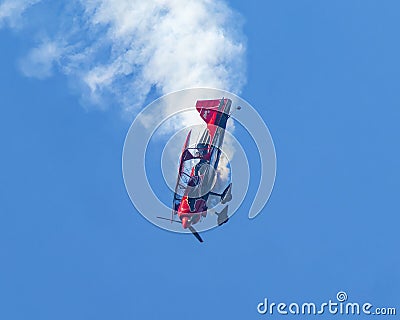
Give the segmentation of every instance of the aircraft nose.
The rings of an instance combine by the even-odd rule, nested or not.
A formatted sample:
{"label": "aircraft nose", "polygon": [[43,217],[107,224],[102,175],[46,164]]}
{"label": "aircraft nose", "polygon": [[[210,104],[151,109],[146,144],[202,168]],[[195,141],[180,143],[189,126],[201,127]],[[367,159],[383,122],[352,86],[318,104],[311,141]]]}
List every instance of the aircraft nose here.
{"label": "aircraft nose", "polygon": [[182,225],[184,229],[185,229],[189,227],[188,217],[183,217],[181,221],[182,221]]}

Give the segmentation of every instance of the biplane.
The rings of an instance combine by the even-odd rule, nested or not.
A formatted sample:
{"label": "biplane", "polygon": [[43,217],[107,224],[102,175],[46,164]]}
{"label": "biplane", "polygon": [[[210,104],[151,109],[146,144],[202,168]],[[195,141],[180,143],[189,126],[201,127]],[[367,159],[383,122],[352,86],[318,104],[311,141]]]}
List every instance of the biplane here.
{"label": "biplane", "polygon": [[[222,151],[221,148],[223,143],[226,126],[230,113],[232,100],[223,98],[214,100],[198,100],[196,103],[196,108],[201,118],[203,119],[207,126],[195,144],[191,145],[190,142],[192,130],[189,132],[184,143],[180,159],[177,180],[173,198],[172,211],[171,219],[160,217],[159,218],[182,224],[183,229],[189,229],[200,242],[204,241],[193,226],[207,216],[208,208],[207,204],[211,197],[216,197],[221,204],[225,204],[232,199],[231,189],[232,185],[230,182],[221,194],[213,191],[217,177],[217,171]],[[214,212],[217,216],[217,224],[220,226],[228,221],[228,205],[226,205],[221,212]],[[173,219],[176,215],[180,220]]]}

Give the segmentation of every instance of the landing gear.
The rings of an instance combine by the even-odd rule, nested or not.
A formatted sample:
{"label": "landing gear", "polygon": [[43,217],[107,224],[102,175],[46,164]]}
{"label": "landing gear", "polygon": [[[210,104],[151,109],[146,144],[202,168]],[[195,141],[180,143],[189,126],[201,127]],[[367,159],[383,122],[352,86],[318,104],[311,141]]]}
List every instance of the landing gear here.
{"label": "landing gear", "polygon": [[228,215],[228,204],[220,213],[216,212],[215,213],[217,216],[217,220],[218,226],[220,226],[225,223],[229,220]]}
{"label": "landing gear", "polygon": [[[232,200],[232,196],[231,191],[232,187],[232,183],[230,183],[221,194],[213,192],[210,192],[210,195],[212,195],[220,197],[221,204],[224,204]],[[220,226],[225,223],[229,220],[228,215],[228,205],[227,205],[219,213],[215,211],[215,213],[217,216],[217,220],[218,226]]]}
{"label": "landing gear", "polygon": [[221,194],[213,192],[211,192],[208,194],[220,197],[221,201],[221,204],[224,204],[232,200],[231,187],[232,189],[232,183],[230,183]]}
{"label": "landing gear", "polygon": [[231,187],[232,189],[232,183],[230,183],[226,188],[221,195],[221,204],[224,204],[232,200]]}

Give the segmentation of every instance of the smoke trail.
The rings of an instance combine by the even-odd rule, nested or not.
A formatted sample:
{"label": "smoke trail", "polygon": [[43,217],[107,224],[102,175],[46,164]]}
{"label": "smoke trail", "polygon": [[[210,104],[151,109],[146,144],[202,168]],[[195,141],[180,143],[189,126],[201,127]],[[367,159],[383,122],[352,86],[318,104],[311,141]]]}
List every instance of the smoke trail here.
{"label": "smoke trail", "polygon": [[[75,91],[79,93],[82,104],[105,108],[116,105],[130,118],[138,112],[148,99],[177,90],[190,87],[213,87],[233,92],[239,93],[245,82],[245,41],[241,29],[242,19],[222,1],[202,0],[155,0],[151,1],[131,0],[72,0],[63,4],[55,4],[49,0],[3,0],[0,5],[0,27],[5,26],[20,30],[29,29],[29,42],[32,35],[35,42],[29,52],[19,60],[20,69],[24,75],[41,79],[50,77],[56,70],[68,76]],[[165,127],[164,132],[168,134],[188,125],[203,124],[198,114],[179,115],[179,121],[175,120]],[[218,172],[219,190],[229,178],[228,162],[222,160]],[[169,114],[180,101],[170,103],[165,109],[165,114]],[[180,150],[169,149],[171,159],[175,159]],[[157,121],[156,117],[149,121]]]}
{"label": "smoke trail", "polygon": [[0,28],[5,24],[13,28],[17,28],[21,27],[21,21],[23,13],[30,7],[35,4],[42,0],[4,0],[0,5]]}
{"label": "smoke trail", "polygon": [[[79,91],[83,102],[102,107],[109,105],[119,105],[125,111],[135,113],[151,94],[157,95],[193,86],[215,87],[234,92],[239,93],[245,82],[245,66],[244,62],[245,42],[241,30],[241,18],[222,1],[200,0],[158,0],[150,1],[128,0],[97,0],[83,1],[73,0],[57,8],[47,0],[4,0],[0,5],[0,26],[5,25],[14,28],[28,24],[31,30],[36,30],[39,39],[32,49],[20,61],[20,67],[25,76],[43,78],[51,76],[54,70],[59,70],[70,78]],[[29,25],[28,19],[30,14],[38,14],[45,9],[50,12],[52,7],[54,16],[50,28],[42,25]]]}

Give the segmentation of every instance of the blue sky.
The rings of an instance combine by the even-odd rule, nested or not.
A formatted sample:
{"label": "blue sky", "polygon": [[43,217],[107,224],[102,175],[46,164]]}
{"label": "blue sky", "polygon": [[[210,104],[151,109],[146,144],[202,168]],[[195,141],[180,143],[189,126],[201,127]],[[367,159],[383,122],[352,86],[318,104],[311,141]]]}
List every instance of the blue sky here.
{"label": "blue sky", "polygon": [[[51,76],[40,79],[25,76],[19,63],[32,48],[33,38],[29,26],[18,30],[5,26],[0,31],[1,158],[0,211],[0,319],[166,319],[263,318],[256,311],[256,305],[266,297],[276,302],[324,302],[335,297],[338,290],[346,291],[350,300],[400,308],[398,304],[400,281],[398,194],[400,177],[398,166],[400,45],[398,39],[400,4],[396,1],[254,1],[229,1],[229,6],[241,14],[244,22],[243,33],[246,38],[246,85],[242,86],[241,96],[259,111],[270,129],[277,153],[277,177],[272,195],[262,214],[250,221],[246,212],[238,212],[223,228],[204,233],[205,242],[201,245],[190,236],[166,232],[152,225],[136,212],[125,190],[121,169],[122,147],[130,122],[119,107],[103,107],[115,97],[105,94],[105,104],[98,108],[87,102],[74,84],[74,78],[59,69],[53,70]],[[250,206],[248,198],[243,206]]]}

